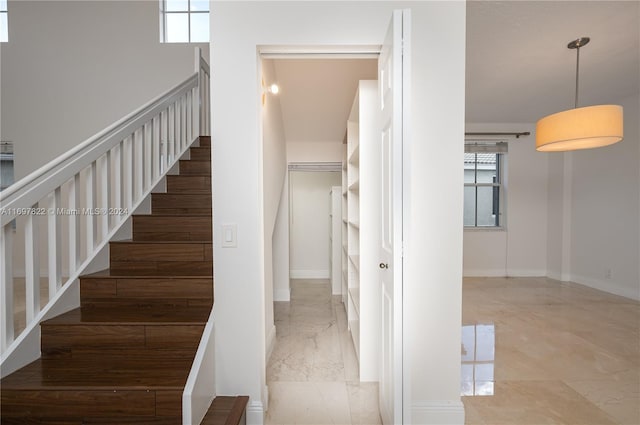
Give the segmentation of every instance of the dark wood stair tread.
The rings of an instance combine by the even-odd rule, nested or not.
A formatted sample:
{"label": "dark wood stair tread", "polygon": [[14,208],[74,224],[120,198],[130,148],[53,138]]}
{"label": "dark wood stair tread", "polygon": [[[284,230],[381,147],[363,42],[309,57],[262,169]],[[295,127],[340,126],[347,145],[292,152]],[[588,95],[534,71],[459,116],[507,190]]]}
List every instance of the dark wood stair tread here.
{"label": "dark wood stair tread", "polygon": [[243,421],[245,412],[249,399],[247,396],[219,396],[215,398],[200,425],[238,425],[246,422]]}
{"label": "dark wood stair tread", "polygon": [[167,390],[182,391],[189,373],[191,362],[181,361],[174,361],[170,363],[132,362],[128,359],[106,357],[98,361],[91,359],[75,359],[71,361],[67,359],[38,359],[16,372],[2,379],[2,391],[13,390],[116,390],[120,391],[135,390]]}
{"label": "dark wood stair tread", "polygon": [[97,272],[81,276],[81,279],[89,279],[93,278],[102,279],[114,278],[129,279],[150,279],[154,278],[173,279],[211,279],[212,275],[202,274],[173,274],[169,275],[165,274],[158,274],[156,271],[140,270],[125,272],[121,272],[111,269],[106,269]]}
{"label": "dark wood stair tread", "polygon": [[123,307],[116,309],[95,307],[93,308],[77,308],[68,312],[48,320],[42,322],[42,326],[53,325],[85,325],[89,324],[98,325],[173,325],[196,324],[206,324],[212,308],[202,307],[148,308],[141,308]]}

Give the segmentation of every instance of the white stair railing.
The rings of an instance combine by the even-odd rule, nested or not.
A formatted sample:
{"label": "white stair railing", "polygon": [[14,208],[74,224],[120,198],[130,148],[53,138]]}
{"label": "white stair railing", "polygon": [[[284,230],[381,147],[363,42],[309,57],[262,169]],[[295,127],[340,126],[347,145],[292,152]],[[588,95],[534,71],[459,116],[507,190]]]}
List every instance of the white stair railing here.
{"label": "white stair railing", "polygon": [[[1,228],[0,233],[0,304],[1,310],[0,341],[3,376],[19,367],[12,363],[7,369],[5,363],[29,332],[39,334],[39,323],[58,295],[73,284],[131,214],[200,135],[210,135],[209,66],[196,47],[195,73],[181,83],[16,183],[0,193]],[[17,270],[24,265],[24,331],[15,335],[14,284]],[[46,306],[40,296],[40,278],[46,274],[48,281],[48,296]],[[19,256],[13,251],[24,248],[24,264],[13,263]],[[46,267],[42,273],[41,264]]]}

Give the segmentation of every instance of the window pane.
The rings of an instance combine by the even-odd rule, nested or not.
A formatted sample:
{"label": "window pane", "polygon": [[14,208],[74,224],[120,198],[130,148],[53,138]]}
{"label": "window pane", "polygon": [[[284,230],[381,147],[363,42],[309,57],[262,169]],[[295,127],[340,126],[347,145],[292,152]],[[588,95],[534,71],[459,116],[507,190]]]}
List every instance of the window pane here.
{"label": "window pane", "polygon": [[191,14],[191,42],[209,42],[209,13],[197,13],[195,14]]}
{"label": "window pane", "polygon": [[191,0],[191,10],[194,11],[209,11],[209,0]]}
{"label": "window pane", "polygon": [[0,0],[0,11],[7,11],[7,0]]}
{"label": "window pane", "polygon": [[[494,187],[477,187],[477,226],[496,226],[500,223],[497,222],[497,215],[495,215],[493,211],[497,211],[497,204],[494,210]],[[465,205],[465,214],[466,212],[466,203]],[[465,202],[466,200],[466,194],[465,196]]]}
{"label": "window pane", "polygon": [[495,183],[494,179],[496,175],[496,167],[497,163],[496,159],[497,157],[495,153],[478,153],[477,156],[477,183]]}
{"label": "window pane", "polygon": [[188,11],[188,0],[166,0],[166,11]]}
{"label": "window pane", "polygon": [[186,13],[174,13],[166,15],[166,42],[189,42],[188,16],[190,16]]}
{"label": "window pane", "polygon": [[475,226],[475,192],[476,188],[471,186],[465,186],[464,189],[464,226]]}
{"label": "window pane", "polygon": [[6,12],[4,13],[0,13],[0,42],[7,42],[8,40],[8,25],[7,14]]}

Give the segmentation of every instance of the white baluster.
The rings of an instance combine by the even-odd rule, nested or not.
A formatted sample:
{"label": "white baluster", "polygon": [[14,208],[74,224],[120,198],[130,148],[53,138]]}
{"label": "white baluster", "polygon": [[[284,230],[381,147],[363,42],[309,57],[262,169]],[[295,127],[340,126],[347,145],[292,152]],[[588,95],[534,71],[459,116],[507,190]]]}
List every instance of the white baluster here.
{"label": "white baluster", "polygon": [[133,199],[136,203],[140,198],[143,192],[143,159],[144,129],[142,128],[135,131],[133,137],[133,142],[134,156],[133,160],[134,182],[134,188]]}
{"label": "white baluster", "polygon": [[171,163],[175,154],[174,146],[175,134],[175,115],[174,104],[170,104],[168,111],[168,135],[167,139],[168,147],[168,153],[167,164]]}
{"label": "white baluster", "polygon": [[0,264],[0,303],[3,307],[2,312],[2,320],[0,326],[0,348],[3,353],[14,339],[14,322],[13,299],[13,260],[12,256],[13,248],[13,236],[14,230],[11,223],[7,223],[2,229],[0,233],[0,249],[2,264]]}
{"label": "white baluster", "polygon": [[185,121],[186,127],[187,141],[187,145],[190,145],[194,140],[193,136],[193,132],[192,107],[193,106],[192,101],[192,91],[188,91],[185,98],[186,114],[186,123]]}
{"label": "white baluster", "polygon": [[199,87],[195,87],[192,91],[192,130],[194,139],[200,135],[199,131],[200,125],[200,121],[199,98]]}
{"label": "white baluster", "polygon": [[[62,239],[61,224],[57,211],[60,205],[61,195],[61,190],[59,186],[49,197],[49,205],[47,217],[48,225],[48,263],[49,285],[49,299],[52,299],[54,295],[61,286],[62,280],[62,272],[61,268],[62,258],[62,250],[61,237]],[[93,171],[95,176],[95,163],[94,161]]]}
{"label": "white baluster", "polygon": [[[122,155],[123,143],[121,140],[117,145],[113,147],[111,156],[113,164],[113,196],[114,200],[113,205],[116,208],[121,208],[123,204],[122,172]],[[125,218],[123,216],[113,216],[114,223],[118,223]]]}
{"label": "white baluster", "polygon": [[[38,313],[40,309],[40,274],[39,251],[39,216],[33,215],[27,215],[24,229],[25,247],[25,285],[26,295],[25,299],[26,305],[26,324],[30,323]],[[37,203],[31,207],[36,210],[39,208]]]}
{"label": "white baluster", "polygon": [[101,227],[100,234],[100,241],[104,240],[108,235],[110,228],[110,219],[109,212],[111,183],[110,185],[111,165],[111,151],[107,151],[105,155],[101,159],[101,163],[99,180],[100,188],[100,202],[101,212],[100,223]]}
{"label": "white baluster", "polygon": [[134,185],[133,178],[133,136],[128,136],[123,143],[123,160],[122,158],[123,166],[123,192],[124,198],[123,207],[129,209],[133,206],[133,189]]}
{"label": "white baluster", "polygon": [[152,171],[152,176],[153,182],[160,174],[160,160],[161,156],[160,149],[161,151],[160,130],[160,115],[156,115],[152,120],[151,130],[152,132],[151,143],[152,147],[151,149]]}
{"label": "white baluster", "polygon": [[152,133],[153,121],[149,121],[148,123],[144,124],[143,128],[144,150],[144,186],[145,191],[151,188],[152,180]]}
{"label": "white baluster", "polygon": [[95,197],[96,187],[95,183],[96,167],[95,161],[86,169],[85,188],[85,192],[86,202],[84,210],[85,224],[85,240],[86,258],[92,255],[94,247],[94,219],[92,214],[95,207]]}
{"label": "white baluster", "polygon": [[69,221],[69,227],[68,231],[69,237],[69,273],[72,274],[75,272],[81,261],[80,216],[79,212],[81,203],[80,198],[80,175],[78,172],[69,182],[68,188],[69,204],[69,213],[68,217]]}
{"label": "white baluster", "polygon": [[167,167],[168,162],[169,148],[168,138],[169,132],[168,128],[169,126],[169,114],[167,109],[161,113],[160,133],[161,141],[161,173],[164,173]]}

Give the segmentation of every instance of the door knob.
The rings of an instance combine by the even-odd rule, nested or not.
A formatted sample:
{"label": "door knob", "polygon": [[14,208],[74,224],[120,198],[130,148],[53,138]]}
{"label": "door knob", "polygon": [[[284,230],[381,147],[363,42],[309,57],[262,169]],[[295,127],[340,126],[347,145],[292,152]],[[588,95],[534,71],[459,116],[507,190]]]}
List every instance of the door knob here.
{"label": "door knob", "polygon": [[383,269],[388,269],[388,264],[384,263],[381,262],[379,265],[380,268]]}

